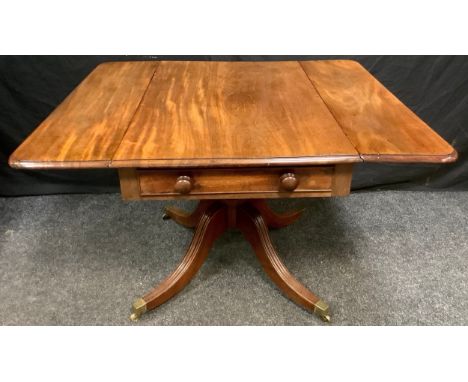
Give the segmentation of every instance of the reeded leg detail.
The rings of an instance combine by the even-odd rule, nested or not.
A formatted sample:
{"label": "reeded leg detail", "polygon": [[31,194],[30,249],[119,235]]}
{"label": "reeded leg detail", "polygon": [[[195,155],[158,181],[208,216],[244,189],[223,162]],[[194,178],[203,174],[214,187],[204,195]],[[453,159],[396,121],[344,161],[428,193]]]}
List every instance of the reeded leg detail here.
{"label": "reeded leg detail", "polygon": [[248,205],[244,205],[239,208],[237,219],[237,225],[238,227],[252,246],[264,270],[280,289],[293,301],[307,310],[316,313],[323,321],[330,322],[330,316],[328,306],[325,302],[311,292],[290,273],[278,256],[271,241],[266,223],[259,211]]}
{"label": "reeded leg detail", "polygon": [[256,208],[263,218],[266,224],[270,228],[281,228],[289,225],[296,221],[302,214],[303,210],[280,214],[275,212],[270,208],[265,200],[253,200],[249,203]]}
{"label": "reeded leg detail", "polygon": [[195,231],[194,236],[185,256],[175,271],[151,291],[141,298],[136,300],[133,305],[131,319],[136,320],[145,312],[151,310],[167,301],[184,288],[196,274],[205,260],[214,242],[227,228],[227,216],[226,207],[218,204],[211,204],[201,216]]}
{"label": "reeded leg detail", "polygon": [[268,227],[275,228],[280,228],[292,223],[299,218],[302,211],[285,214],[277,214],[270,209],[264,200],[249,200],[245,201],[229,200],[222,201],[201,201],[193,213],[187,213],[174,207],[166,208],[166,212],[171,219],[186,227],[196,227],[193,238],[184,258],[174,272],[143,297],[136,300],[133,305],[131,319],[136,321],[145,312],[153,309],[167,301],[183,289],[195,275],[205,260],[215,240],[228,228],[236,228],[240,230],[252,246],[264,270],[278,287],[293,301],[307,310],[316,313],[323,321],[330,322],[329,307],[325,302],[311,292],[290,273],[278,256],[269,236]]}
{"label": "reeded leg detail", "polygon": [[177,223],[188,228],[192,228],[196,226],[202,215],[213,202],[203,200],[199,202],[196,208],[193,212],[186,212],[176,207],[166,207],[163,217],[164,220],[172,219]]}

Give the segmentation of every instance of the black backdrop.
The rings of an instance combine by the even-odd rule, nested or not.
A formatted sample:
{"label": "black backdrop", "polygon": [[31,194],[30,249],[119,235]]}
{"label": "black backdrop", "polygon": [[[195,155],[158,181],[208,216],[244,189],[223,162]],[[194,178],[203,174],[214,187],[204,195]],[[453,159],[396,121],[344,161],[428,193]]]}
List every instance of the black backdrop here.
{"label": "black backdrop", "polygon": [[8,157],[21,142],[98,64],[105,61],[165,59],[204,60],[272,60],[342,58],[351,58],[360,62],[390,90],[445,139],[455,147],[459,154],[457,163],[442,165],[403,165],[357,164],[353,181],[353,190],[374,188],[424,190],[433,189],[468,190],[468,162],[466,153],[468,148],[468,57],[460,56],[268,56],[6,56],[0,58],[0,195],[7,196],[70,193],[118,192],[118,179],[116,170],[19,171],[9,168],[7,164]]}

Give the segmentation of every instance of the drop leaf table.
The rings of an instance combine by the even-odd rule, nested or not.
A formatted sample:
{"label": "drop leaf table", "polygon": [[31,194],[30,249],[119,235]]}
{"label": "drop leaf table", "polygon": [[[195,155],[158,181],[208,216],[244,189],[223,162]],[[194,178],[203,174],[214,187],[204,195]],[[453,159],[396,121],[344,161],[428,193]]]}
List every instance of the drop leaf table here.
{"label": "drop leaf table", "polygon": [[252,246],[263,268],[277,286],[294,302],[326,321],[330,320],[329,307],[291,274],[279,258],[269,236],[269,228],[281,228],[299,219],[301,211],[279,214],[269,208],[266,199],[345,196],[349,194],[353,162],[442,163],[456,161],[456,151],[412,112],[357,62],[348,60],[326,61],[238,62],[156,61],[111,62],[99,65],[40,125],[11,155],[9,162],[12,167],[20,169],[67,169],[100,168],[118,169],[122,196],[126,200],[166,200],[189,199],[199,200],[198,207],[191,213],[167,206],[164,217],[194,230],[194,235],[185,256],[175,271],[148,293],[133,303],[131,319],[136,320],[144,313],[167,301],[186,286],[202,265],[214,241],[227,229],[239,229]]}

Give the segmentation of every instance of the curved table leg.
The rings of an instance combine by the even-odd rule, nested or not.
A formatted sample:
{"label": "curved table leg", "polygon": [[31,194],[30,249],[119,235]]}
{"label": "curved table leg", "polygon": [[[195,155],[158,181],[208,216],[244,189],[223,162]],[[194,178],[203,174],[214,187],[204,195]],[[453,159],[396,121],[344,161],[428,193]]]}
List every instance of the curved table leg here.
{"label": "curved table leg", "polygon": [[312,311],[318,315],[324,321],[329,322],[330,318],[328,306],[325,302],[311,292],[291,274],[279,258],[270,238],[267,225],[261,214],[250,206],[246,205],[239,208],[237,219],[237,226],[252,246],[264,270],[280,289],[293,301],[307,310]]}
{"label": "curved table leg", "polygon": [[302,210],[281,214],[275,212],[270,208],[265,200],[253,200],[249,202],[257,209],[262,216],[266,223],[269,228],[281,228],[289,225],[296,221],[301,215],[304,210]]}
{"label": "curved table leg", "polygon": [[226,207],[213,204],[202,214],[198,224],[191,243],[184,258],[175,271],[152,290],[141,298],[136,300],[133,305],[131,319],[136,320],[145,312],[151,310],[167,301],[184,288],[196,274],[205,260],[214,242],[227,228],[227,216]]}
{"label": "curved table leg", "polygon": [[193,212],[186,212],[176,207],[165,207],[165,213],[163,216],[164,220],[172,219],[177,223],[188,228],[192,228],[196,226],[202,215],[213,202],[211,201],[202,200],[198,204],[196,208]]}

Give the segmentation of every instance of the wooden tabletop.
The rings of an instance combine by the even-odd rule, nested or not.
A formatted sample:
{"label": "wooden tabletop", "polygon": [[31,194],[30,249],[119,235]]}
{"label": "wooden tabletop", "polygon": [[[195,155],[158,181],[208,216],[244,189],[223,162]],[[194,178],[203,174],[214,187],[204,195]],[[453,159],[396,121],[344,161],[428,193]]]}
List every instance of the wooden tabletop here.
{"label": "wooden tabletop", "polygon": [[24,142],[10,157],[10,165],[17,168],[29,168],[214,167],[312,165],[327,163],[376,162],[451,162],[457,158],[455,150],[394,96],[357,62],[346,60],[329,61],[245,62],[188,62],[164,61],[104,63],[98,66]]}

